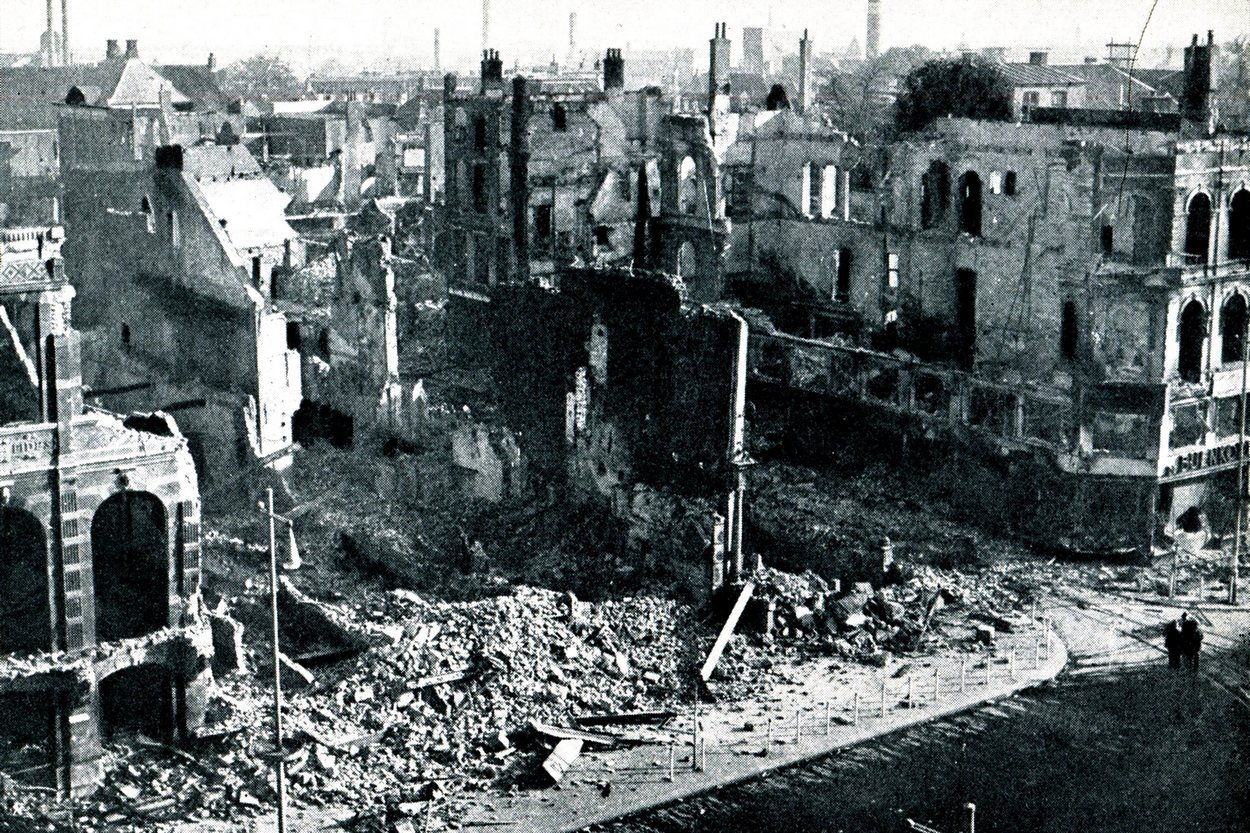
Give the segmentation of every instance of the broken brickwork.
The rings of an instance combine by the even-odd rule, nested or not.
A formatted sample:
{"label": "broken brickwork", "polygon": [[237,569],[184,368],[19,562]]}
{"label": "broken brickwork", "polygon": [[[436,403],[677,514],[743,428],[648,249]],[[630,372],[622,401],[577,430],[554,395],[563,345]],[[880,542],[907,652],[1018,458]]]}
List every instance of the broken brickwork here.
{"label": "broken brickwork", "polygon": [[560,291],[530,286],[499,288],[491,304],[492,372],[499,391],[498,413],[517,438],[532,487],[541,482],[567,489],[576,500],[607,506],[617,517],[628,520],[632,542],[643,548],[672,545],[659,538],[672,532],[704,576],[704,587],[715,587],[741,567],[740,508],[744,501],[739,469],[744,460],[742,411],[745,394],[746,323],[729,310],[685,304],[679,280],[599,270],[572,270],[561,275]]}
{"label": "broken brickwork", "polygon": [[[0,317],[6,329],[6,424],[0,426],[0,729],[0,771],[22,783],[54,787],[62,796],[91,789],[102,775],[101,742],[117,731],[135,730],[169,743],[185,737],[202,722],[213,642],[199,612],[199,493],[188,444],[171,418],[161,413],[124,417],[83,405],[79,335],[69,320],[73,295],[60,260],[62,230],[54,228],[0,230]],[[23,392],[26,409],[15,408]]]}

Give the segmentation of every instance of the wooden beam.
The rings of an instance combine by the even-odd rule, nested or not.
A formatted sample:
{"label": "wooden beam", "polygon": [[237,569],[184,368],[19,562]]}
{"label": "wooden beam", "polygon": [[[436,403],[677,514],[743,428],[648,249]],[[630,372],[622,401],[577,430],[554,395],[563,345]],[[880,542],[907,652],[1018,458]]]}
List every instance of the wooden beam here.
{"label": "wooden beam", "polygon": [[742,590],[703,666],[700,673],[700,677],[705,683],[709,680],[730,638],[733,634],[745,608],[754,591],[754,583],[749,581],[744,584]]}

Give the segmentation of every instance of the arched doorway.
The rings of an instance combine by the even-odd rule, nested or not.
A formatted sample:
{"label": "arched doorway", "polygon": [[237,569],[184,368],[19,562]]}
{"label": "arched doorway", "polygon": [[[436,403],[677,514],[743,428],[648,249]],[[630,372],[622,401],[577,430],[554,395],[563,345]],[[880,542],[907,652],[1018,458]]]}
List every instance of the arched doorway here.
{"label": "arched doorway", "polygon": [[15,774],[21,782],[39,785],[51,784],[55,780],[53,767],[54,701],[52,692],[8,692],[0,696],[0,763],[0,772]]}
{"label": "arched doorway", "polygon": [[1228,255],[1230,259],[1250,259],[1250,191],[1244,188],[1235,193],[1230,202],[1229,221],[1229,234]]}
{"label": "arched doorway", "polygon": [[1206,317],[1204,307],[1197,301],[1191,301],[1182,309],[1180,325],[1180,339],[1178,363],[1178,372],[1182,380],[1189,382],[1199,382],[1202,369],[1202,352],[1206,331]]}
{"label": "arched doorway", "polygon": [[697,276],[697,259],[695,249],[692,243],[686,241],[681,244],[678,254],[677,271],[678,276],[689,285]]}
{"label": "arched doorway", "polygon": [[1204,193],[1199,192],[1191,199],[1187,211],[1185,253],[1193,258],[1196,262],[1205,264],[1208,259],[1208,251],[1210,234],[1211,206],[1210,198]]}
{"label": "arched doorway", "polygon": [[949,170],[946,164],[939,160],[933,160],[922,178],[921,221],[922,228],[928,229],[940,225],[945,219],[949,202],[950,180]]}
{"label": "arched doorway", "polygon": [[1244,296],[1236,292],[1225,303],[1221,313],[1221,327],[1222,343],[1221,358],[1224,363],[1238,362],[1242,360],[1247,322],[1247,304]]}
{"label": "arched doorway", "polygon": [[682,214],[691,215],[697,215],[701,208],[702,201],[699,197],[697,166],[694,160],[687,156],[682,159],[678,173],[679,199],[679,209]]}
{"label": "arched doorway", "polygon": [[143,636],[166,626],[169,618],[169,581],[168,532],[166,511],[159,499],[149,493],[125,491],[106,500],[95,513],[91,528],[97,641],[105,641]]}
{"label": "arched doorway", "polygon": [[52,638],[48,580],[48,565],[45,532],[42,523],[28,512],[7,507],[0,507],[0,654],[52,649]]}
{"label": "arched doorway", "polygon": [[978,237],[982,235],[982,189],[980,177],[975,171],[968,171],[960,179],[959,185],[960,191],[960,231]]}
{"label": "arched doorway", "polygon": [[119,670],[99,682],[99,695],[102,739],[108,740],[120,732],[134,732],[162,742],[173,741],[174,725],[172,679],[168,670],[160,666],[145,664]]}

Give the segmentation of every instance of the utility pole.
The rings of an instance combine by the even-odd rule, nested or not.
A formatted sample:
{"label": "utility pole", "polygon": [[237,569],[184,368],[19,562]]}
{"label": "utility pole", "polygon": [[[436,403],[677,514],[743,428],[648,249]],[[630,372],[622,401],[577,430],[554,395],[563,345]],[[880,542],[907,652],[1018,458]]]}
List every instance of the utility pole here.
{"label": "utility pole", "polygon": [[280,676],[278,602],[277,551],[275,536],[275,521],[273,489],[269,487],[267,496],[269,568],[270,575],[271,634],[273,657],[273,680],[274,686],[273,703],[274,759],[277,801],[276,833],[285,833],[285,811],[286,795],[282,716],[282,696]]}
{"label": "utility pole", "polygon": [[1242,539],[1245,507],[1245,454],[1246,432],[1247,380],[1248,363],[1250,363],[1250,343],[1250,314],[1248,314],[1243,328],[1241,349],[1242,359],[1241,391],[1239,402],[1239,430],[1237,452],[1237,489],[1235,499],[1235,535],[1230,567],[1228,603],[1235,606],[1238,602],[1239,563]]}

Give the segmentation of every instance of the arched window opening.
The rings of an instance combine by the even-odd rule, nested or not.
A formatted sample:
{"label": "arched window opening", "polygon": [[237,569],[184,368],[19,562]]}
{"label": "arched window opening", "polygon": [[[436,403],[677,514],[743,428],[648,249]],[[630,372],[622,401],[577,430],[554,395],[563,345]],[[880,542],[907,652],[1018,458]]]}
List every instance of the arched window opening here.
{"label": "arched window opening", "polygon": [[474,146],[476,150],[482,151],[486,149],[487,141],[487,126],[486,119],[479,115],[474,122]]}
{"label": "arched window opening", "polygon": [[99,685],[101,733],[105,739],[111,739],[121,733],[135,733],[167,744],[174,739],[174,719],[171,675],[167,669],[155,665],[145,664],[120,670],[102,680]]}
{"label": "arched window opening", "polygon": [[47,550],[43,525],[29,512],[0,506],[0,654],[52,649],[51,618],[47,574]]}
{"label": "arched window opening", "polygon": [[1230,202],[1229,221],[1229,234],[1228,255],[1230,259],[1250,259],[1250,191],[1243,188],[1235,193]]}
{"label": "arched window opening", "polygon": [[150,198],[145,195],[141,201],[141,211],[144,216],[146,231],[149,234],[155,234],[155,223],[152,205]]}
{"label": "arched window opening", "polygon": [[960,179],[960,231],[976,237],[982,236],[982,187],[979,175],[973,171],[968,171]]}
{"label": "arched window opening", "polygon": [[948,167],[942,161],[934,160],[930,165],[922,179],[921,222],[922,228],[928,229],[939,225],[944,221],[949,201],[950,180]]}
{"label": "arched window opening", "polygon": [[1247,319],[1247,304],[1244,295],[1237,293],[1232,295],[1224,305],[1221,315],[1221,329],[1222,343],[1221,358],[1224,363],[1241,362],[1244,353]]}
{"label": "arched window opening", "polygon": [[679,204],[680,210],[683,214],[694,215],[698,213],[700,205],[697,170],[696,162],[688,156],[682,159],[679,169]]}
{"label": "arched window opening", "polygon": [[689,242],[684,242],[679,249],[677,269],[679,276],[688,283],[695,277],[697,270],[697,263],[695,250],[693,245]]}
{"label": "arched window opening", "polygon": [[1178,372],[1182,380],[1189,382],[1198,382],[1201,376],[1202,366],[1202,348],[1206,333],[1206,313],[1199,301],[1190,301],[1184,308],[1181,315]]}
{"label": "arched window opening", "polygon": [[1194,261],[1204,264],[1208,262],[1208,252],[1210,236],[1211,206],[1210,198],[1204,193],[1200,192],[1191,199],[1187,212],[1185,251]]}
{"label": "arched window opening", "polygon": [[96,633],[98,642],[143,636],[169,625],[169,566],[168,533],[165,508],[158,498],[149,493],[126,491],[113,496],[100,505],[92,520],[91,535],[95,589]]}
{"label": "arched window opening", "polygon": [[1074,302],[1069,300],[1064,304],[1061,323],[1060,346],[1061,353],[1064,358],[1070,360],[1075,359],[1077,354],[1079,335],[1078,319],[1076,306]]}
{"label": "arched window opening", "polygon": [[552,113],[552,121],[553,129],[557,132],[563,132],[567,130],[567,112],[565,107],[561,104],[557,103],[553,108]]}

